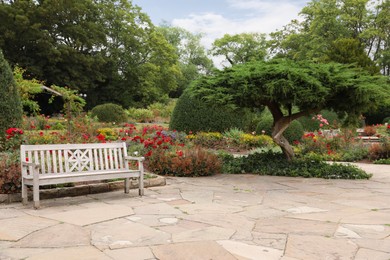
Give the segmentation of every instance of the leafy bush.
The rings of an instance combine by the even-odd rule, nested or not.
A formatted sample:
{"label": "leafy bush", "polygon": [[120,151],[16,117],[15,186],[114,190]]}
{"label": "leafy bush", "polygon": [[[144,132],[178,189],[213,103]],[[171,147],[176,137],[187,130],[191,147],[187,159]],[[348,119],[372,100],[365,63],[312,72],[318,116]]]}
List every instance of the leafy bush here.
{"label": "leafy bush", "polygon": [[386,159],[382,159],[376,160],[375,159],[374,164],[390,164],[390,158]]}
{"label": "leafy bush", "polygon": [[192,149],[179,150],[174,153],[168,153],[163,151],[155,152],[150,156],[147,164],[147,168],[152,172],[161,175],[169,175],[183,177],[187,177],[204,176],[213,175],[220,172],[221,168],[221,164],[218,156],[204,149],[200,148]]}
{"label": "leafy bush", "polygon": [[171,99],[167,104],[161,103],[160,102],[154,103],[148,106],[148,110],[152,111],[153,114],[155,118],[161,117],[162,118],[170,118],[174,109],[176,105],[176,99]]}
{"label": "leafy bush", "polygon": [[334,164],[329,164],[320,160],[296,159],[289,163],[285,158],[283,154],[279,153],[268,153],[257,153],[251,154],[245,157],[240,157],[236,158],[224,155],[222,158],[224,164],[223,169],[231,171],[226,173],[252,173],[264,175],[297,177],[306,177],[304,178],[312,177],[330,179],[367,179],[371,177],[371,175],[352,165]]}
{"label": "leafy bush", "polygon": [[147,109],[139,108],[129,108],[127,111],[127,116],[136,122],[146,123],[147,122],[152,122],[154,118],[154,114],[151,110]]}
{"label": "leafy bush", "polygon": [[211,106],[198,99],[192,97],[188,91],[185,91],[178,100],[172,114],[169,128],[179,130],[177,131],[194,132],[223,132],[233,127],[237,127],[245,130],[246,127],[249,123],[253,114],[243,109],[233,110],[226,107]]}
{"label": "leafy bush", "polygon": [[[296,140],[300,140],[302,137],[304,133],[303,127],[301,123],[299,121],[295,120],[293,121],[292,121],[289,127],[285,130],[283,134],[286,139],[291,143],[295,141]],[[265,114],[261,119],[257,127],[256,132],[257,133],[263,133],[268,135],[272,135],[272,130],[273,120],[271,116],[267,114]]]}
{"label": "leafy bush", "polygon": [[21,172],[19,160],[19,154],[17,150],[13,152],[4,152],[0,153],[0,193],[7,194],[20,192],[21,188]]}
{"label": "leafy bush", "polygon": [[16,84],[14,80],[12,71],[8,63],[5,59],[1,50],[0,51],[0,149],[1,147],[1,143],[4,142],[5,136],[5,132],[8,128],[15,127],[20,127],[22,123],[22,114],[23,116],[22,106],[20,98]]}
{"label": "leafy bush", "polygon": [[110,122],[121,123],[126,121],[127,120],[127,116],[124,110],[121,106],[114,104],[110,103],[106,103],[106,104],[99,105],[95,107],[91,110],[91,116],[93,117],[97,117],[100,123],[101,122]]}

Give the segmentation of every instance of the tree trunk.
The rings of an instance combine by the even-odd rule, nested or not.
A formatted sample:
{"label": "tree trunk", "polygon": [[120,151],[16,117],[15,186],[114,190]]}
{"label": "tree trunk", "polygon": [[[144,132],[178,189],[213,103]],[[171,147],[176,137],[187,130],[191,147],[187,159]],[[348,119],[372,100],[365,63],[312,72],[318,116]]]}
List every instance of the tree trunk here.
{"label": "tree trunk", "polygon": [[283,117],[276,120],[275,120],[272,132],[272,137],[275,143],[279,145],[281,148],[288,161],[290,161],[295,157],[294,152],[292,147],[288,141],[283,135],[283,132],[287,129],[291,122],[288,117]]}

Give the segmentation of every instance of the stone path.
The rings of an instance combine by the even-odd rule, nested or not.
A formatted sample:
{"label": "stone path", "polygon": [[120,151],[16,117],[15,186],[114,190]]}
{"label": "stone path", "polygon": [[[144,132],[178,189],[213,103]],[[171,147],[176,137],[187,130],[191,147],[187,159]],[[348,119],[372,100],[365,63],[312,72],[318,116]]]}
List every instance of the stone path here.
{"label": "stone path", "polygon": [[41,201],[41,210],[34,210],[31,205],[23,206],[19,203],[0,206],[0,259],[56,259],[94,259],[192,259],[237,260],[252,259],[281,259],[285,260],[304,259],[390,259],[390,166],[359,164],[363,169],[374,174],[372,180],[330,180],[293,178],[247,175],[222,175],[200,178],[167,178],[167,186],[148,188],[144,197],[137,197],[135,189],[128,196],[119,191],[92,195]]}

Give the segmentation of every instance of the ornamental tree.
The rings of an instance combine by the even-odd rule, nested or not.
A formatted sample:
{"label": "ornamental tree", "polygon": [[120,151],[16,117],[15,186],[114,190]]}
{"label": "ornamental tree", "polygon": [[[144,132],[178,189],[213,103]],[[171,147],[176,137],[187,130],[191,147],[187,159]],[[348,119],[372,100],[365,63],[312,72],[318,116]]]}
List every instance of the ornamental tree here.
{"label": "ornamental tree", "polygon": [[217,72],[211,76],[201,78],[193,83],[190,90],[195,96],[201,97],[205,102],[228,105],[234,107],[240,107],[259,108],[265,106],[269,109],[273,117],[272,138],[281,148],[288,160],[292,160],[294,156],[293,149],[283,134],[293,120],[303,116],[318,112],[323,109],[331,109],[341,114],[346,113],[351,121],[357,118],[366,111],[374,110],[378,105],[390,98],[390,89],[389,78],[382,76],[371,76],[365,71],[337,63],[319,64],[306,61],[296,62],[285,59],[279,59],[265,62],[261,61],[237,65]]}

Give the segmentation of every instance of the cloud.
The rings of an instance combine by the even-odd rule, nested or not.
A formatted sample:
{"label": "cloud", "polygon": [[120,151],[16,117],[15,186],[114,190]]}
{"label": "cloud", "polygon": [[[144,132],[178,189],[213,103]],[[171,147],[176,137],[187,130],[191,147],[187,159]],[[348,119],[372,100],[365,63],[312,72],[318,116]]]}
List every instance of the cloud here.
{"label": "cloud", "polygon": [[198,13],[192,13],[186,18],[172,20],[172,25],[181,27],[193,33],[199,33],[203,34],[203,38],[202,42],[208,49],[216,38],[220,38],[225,34],[236,34],[246,32],[250,32],[269,33],[281,28],[292,20],[297,18],[300,11],[306,1],[302,0],[298,1],[242,0],[227,0],[229,12],[224,14],[216,12]]}

